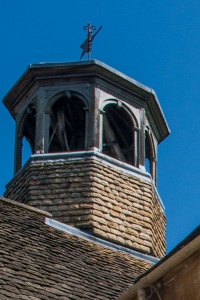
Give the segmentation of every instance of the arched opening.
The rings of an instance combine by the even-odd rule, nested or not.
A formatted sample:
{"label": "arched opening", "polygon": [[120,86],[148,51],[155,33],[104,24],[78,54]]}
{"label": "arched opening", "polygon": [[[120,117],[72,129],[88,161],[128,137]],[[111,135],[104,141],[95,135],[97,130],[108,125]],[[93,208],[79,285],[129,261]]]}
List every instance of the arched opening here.
{"label": "arched opening", "polygon": [[27,110],[26,117],[25,115],[25,120],[23,126],[22,136],[26,138],[27,142],[30,144],[31,152],[34,153],[35,149],[35,141],[36,123],[36,111],[34,107],[29,106]]}
{"label": "arched opening", "polygon": [[133,121],[131,117],[123,107],[113,103],[105,106],[104,110],[103,125],[103,143],[102,152],[107,155],[115,158],[124,162],[135,165],[135,161],[134,156],[135,156],[134,149],[134,125]]}
{"label": "arched opening", "polygon": [[62,97],[53,104],[50,113],[49,141],[48,152],[56,152],[79,151],[85,149],[85,122],[86,124],[85,115],[85,106],[82,100],[76,97],[72,97],[68,98],[66,97]]}
{"label": "arched opening", "polygon": [[36,111],[34,107],[30,105],[27,109],[25,114],[21,122],[21,126],[19,126],[19,129],[17,135],[16,144],[15,165],[15,172],[16,172],[21,169],[21,167],[25,164],[28,159],[35,151],[35,143],[36,123]]}
{"label": "arched opening", "polygon": [[24,165],[30,157],[32,153],[32,151],[29,143],[26,138],[27,137],[23,137],[22,142],[22,149],[23,147],[22,156],[22,166],[24,166]]}
{"label": "arched opening", "polygon": [[155,152],[153,144],[153,142],[147,129],[145,132],[145,167],[146,171],[150,173],[153,179],[155,180]]}

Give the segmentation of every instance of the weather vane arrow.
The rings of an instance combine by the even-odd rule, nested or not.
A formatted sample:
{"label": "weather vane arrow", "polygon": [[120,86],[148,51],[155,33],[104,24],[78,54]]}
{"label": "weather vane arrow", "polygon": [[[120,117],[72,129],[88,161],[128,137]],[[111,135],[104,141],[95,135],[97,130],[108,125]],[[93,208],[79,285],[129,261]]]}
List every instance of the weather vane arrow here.
{"label": "weather vane arrow", "polygon": [[81,44],[80,48],[83,49],[80,59],[80,61],[85,54],[86,53],[88,53],[88,60],[92,59],[91,58],[92,42],[93,41],[95,37],[102,28],[102,26],[100,26],[100,28],[96,31],[94,35],[92,35],[92,31],[97,29],[96,28],[96,27],[91,25],[89,22],[88,25],[83,27],[83,29],[88,31],[88,34],[86,39],[82,45]]}

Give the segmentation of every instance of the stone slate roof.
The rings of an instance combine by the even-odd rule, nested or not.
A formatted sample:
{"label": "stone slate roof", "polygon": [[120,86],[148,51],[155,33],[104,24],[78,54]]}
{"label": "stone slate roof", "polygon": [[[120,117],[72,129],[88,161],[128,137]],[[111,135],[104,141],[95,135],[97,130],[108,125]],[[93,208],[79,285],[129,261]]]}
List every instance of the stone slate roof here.
{"label": "stone slate roof", "polygon": [[139,276],[135,278],[134,283],[136,283],[143,277],[150,273],[159,266],[161,265],[171,257],[181,250],[183,248],[186,246],[196,238],[199,236],[200,236],[200,225],[197,227],[183,240],[173,249],[166,255],[150,268],[145,272],[143,273]]}
{"label": "stone slate roof", "polygon": [[152,265],[148,262],[137,258],[125,253],[117,251],[84,239],[80,237],[62,232],[45,224],[45,214],[39,213],[25,205],[0,198],[0,299],[28,299],[33,300],[44,299],[58,299],[62,300],[69,299],[116,299],[121,292],[132,284],[135,278],[147,270]]}

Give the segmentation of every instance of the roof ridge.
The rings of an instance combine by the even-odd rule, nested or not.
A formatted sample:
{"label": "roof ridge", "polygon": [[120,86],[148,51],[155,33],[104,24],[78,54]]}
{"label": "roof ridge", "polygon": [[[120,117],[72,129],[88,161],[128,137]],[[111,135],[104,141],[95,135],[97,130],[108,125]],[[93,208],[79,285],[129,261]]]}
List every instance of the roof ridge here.
{"label": "roof ridge", "polygon": [[51,215],[50,213],[40,209],[32,207],[32,206],[18,202],[15,200],[13,200],[0,196],[0,201],[10,204],[20,207],[35,213],[46,216],[47,217],[52,217],[52,213]]}

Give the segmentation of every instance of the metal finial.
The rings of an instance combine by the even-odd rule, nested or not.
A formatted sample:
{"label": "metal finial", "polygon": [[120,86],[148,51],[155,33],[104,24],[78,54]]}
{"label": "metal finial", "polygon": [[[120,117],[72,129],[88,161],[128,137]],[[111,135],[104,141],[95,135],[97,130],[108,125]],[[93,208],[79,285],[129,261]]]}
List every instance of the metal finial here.
{"label": "metal finial", "polygon": [[80,59],[80,61],[85,54],[86,53],[88,53],[88,60],[92,59],[91,58],[92,42],[94,38],[102,28],[102,27],[101,25],[99,29],[98,29],[94,35],[92,35],[92,31],[97,29],[96,28],[96,27],[91,25],[89,22],[88,25],[84,26],[83,29],[88,31],[87,37],[84,43],[80,46],[81,48],[82,49],[83,49]]}

